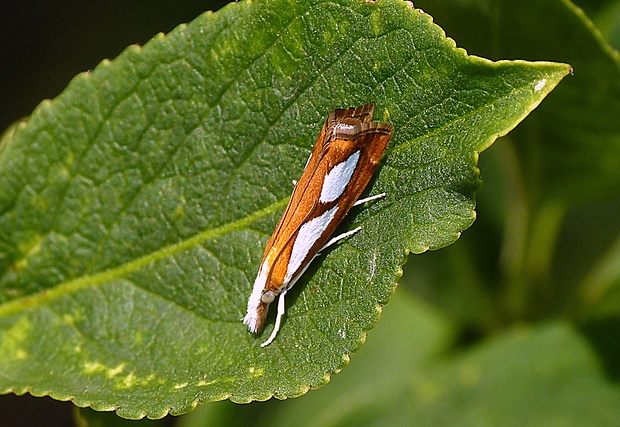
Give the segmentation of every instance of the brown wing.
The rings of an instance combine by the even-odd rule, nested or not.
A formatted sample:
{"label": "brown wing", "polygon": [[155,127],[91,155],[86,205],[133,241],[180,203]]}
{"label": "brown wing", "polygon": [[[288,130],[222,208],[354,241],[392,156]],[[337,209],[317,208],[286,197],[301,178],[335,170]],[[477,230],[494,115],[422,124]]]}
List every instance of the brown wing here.
{"label": "brown wing", "polygon": [[338,123],[342,123],[353,124],[370,123],[374,112],[374,104],[367,104],[362,106],[345,109],[337,109],[331,112],[326,120],[300,179],[294,190],[290,200],[265,249],[264,258],[270,252],[277,237],[282,233],[282,229],[285,228],[290,232],[290,226],[294,219],[298,219],[298,215],[294,215],[295,207],[298,207],[302,199],[308,199],[312,194],[306,191],[308,190],[307,186],[313,181],[318,165],[328,152],[330,143],[333,137],[334,129]]}
{"label": "brown wing", "polygon": [[[264,258],[271,258],[271,268],[265,289],[277,292],[284,286],[291,287],[308,264],[326,242],[364,190],[375,171],[394,129],[391,125],[371,122],[374,107],[371,103],[360,107],[332,111],[325,123],[306,167],[281,218],[266,248]],[[320,216],[337,205],[337,209],[329,224],[307,252],[299,267],[291,276],[291,271],[287,271],[294,245],[303,224]],[[347,160],[350,156],[359,151],[359,159],[342,195],[334,200],[326,203],[319,202],[326,175],[337,165]]]}

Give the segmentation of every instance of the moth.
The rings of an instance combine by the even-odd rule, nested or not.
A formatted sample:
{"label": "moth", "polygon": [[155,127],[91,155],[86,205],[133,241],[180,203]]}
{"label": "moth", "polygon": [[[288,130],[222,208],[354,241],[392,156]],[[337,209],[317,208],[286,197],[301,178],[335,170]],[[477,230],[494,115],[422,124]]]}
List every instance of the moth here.
{"label": "moth", "polygon": [[393,133],[393,126],[372,121],[374,104],[367,104],[362,106],[345,109],[337,109],[330,113],[321,131],[300,179],[295,183],[291,198],[266,247],[252,291],[248,300],[247,313],[243,320],[252,333],[260,333],[264,327],[269,305],[279,296],[276,320],[271,336],[260,346],[268,346],[276,338],[285,310],[285,295],[323,249],[359,231],[361,226],[330,239],[331,235],[352,207],[385,196],[381,194],[363,199],[359,198],[373,175]]}

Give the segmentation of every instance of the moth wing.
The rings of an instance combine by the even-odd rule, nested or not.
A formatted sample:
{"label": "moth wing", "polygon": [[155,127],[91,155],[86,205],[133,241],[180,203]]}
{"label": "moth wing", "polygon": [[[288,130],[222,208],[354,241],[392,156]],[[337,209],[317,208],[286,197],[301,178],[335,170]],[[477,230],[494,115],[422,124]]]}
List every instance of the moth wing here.
{"label": "moth wing", "polygon": [[[248,301],[248,312],[244,320],[252,332],[260,332],[263,328],[269,303],[262,299],[270,290],[272,297],[293,286],[303,272],[359,197],[370,180],[390,139],[393,129],[391,125],[371,122],[375,105],[368,104],[360,107],[332,111],[326,120],[301,177],[294,190],[290,200],[267,245],[251,295]],[[325,185],[333,185],[337,190],[328,197],[323,194]]]}
{"label": "moth wing", "polygon": [[374,104],[370,103],[365,105],[346,109],[336,109],[331,112],[325,122],[309,157],[301,177],[297,184],[280,220],[267,244],[265,251],[265,258],[271,250],[279,234],[283,232],[283,229],[291,229],[287,226],[293,218],[290,211],[296,206],[298,206],[302,198],[305,199],[312,197],[317,189],[307,187],[314,179],[314,174],[308,174],[307,171],[317,171],[319,164],[328,153],[330,148],[330,144],[338,130],[337,126],[340,124],[349,124],[354,126],[358,124],[367,123],[371,122],[374,111]]}
{"label": "moth wing", "polygon": [[[295,209],[291,217],[283,222],[282,235],[274,237],[274,242],[279,251],[279,255],[286,263],[274,263],[273,279],[271,283],[281,286],[291,287],[303,272],[308,264],[329,239],[339,224],[359,198],[371,179],[389,142],[393,129],[392,125],[373,123],[357,123],[354,133],[347,128],[343,131],[335,131],[311,174],[307,171],[300,180],[289,204]],[[332,199],[324,200],[325,187],[329,185],[338,187],[334,192],[339,195]],[[354,164],[353,168],[340,176],[332,176],[339,166]]]}

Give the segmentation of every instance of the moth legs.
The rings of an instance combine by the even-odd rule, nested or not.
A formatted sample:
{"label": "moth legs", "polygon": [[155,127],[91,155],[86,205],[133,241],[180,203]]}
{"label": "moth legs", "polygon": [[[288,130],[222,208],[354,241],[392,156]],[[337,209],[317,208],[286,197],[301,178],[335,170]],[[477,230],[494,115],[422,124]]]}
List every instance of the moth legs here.
{"label": "moth legs", "polygon": [[[278,303],[276,319],[274,327],[268,339],[260,345],[263,349],[274,341],[280,329],[282,319],[285,313],[285,296],[287,292],[292,286],[295,283],[291,283],[288,288],[283,289],[278,296]],[[351,236],[360,231],[363,228],[360,226],[330,239],[319,251],[300,273],[300,277],[310,265],[315,258],[321,255],[321,251],[336,243],[341,240]],[[353,206],[357,206],[367,202],[382,198],[386,196],[386,193],[383,193],[358,200]],[[294,181],[294,185],[296,185],[297,181]]]}

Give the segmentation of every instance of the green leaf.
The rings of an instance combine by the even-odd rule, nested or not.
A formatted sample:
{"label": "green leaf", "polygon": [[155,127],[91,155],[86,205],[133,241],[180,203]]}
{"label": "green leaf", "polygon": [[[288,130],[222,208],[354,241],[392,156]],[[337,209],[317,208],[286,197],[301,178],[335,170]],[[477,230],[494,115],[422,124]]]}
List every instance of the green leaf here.
{"label": "green leaf", "polygon": [[[600,305],[609,314],[613,304],[616,316],[620,314],[617,293],[620,276],[609,277],[620,261],[616,247],[620,234],[620,224],[617,219],[620,214],[620,120],[620,56],[602,38],[600,33],[582,11],[566,0],[545,0],[463,2],[459,1],[429,2],[423,0],[415,4],[428,10],[459,43],[475,53],[492,57],[548,58],[571,63],[575,73],[526,121],[507,137],[502,145],[488,154],[484,170],[487,184],[479,195],[479,210],[487,212],[485,225],[478,224],[480,233],[471,238],[471,245],[455,256],[469,265],[466,283],[477,283],[477,287],[467,289],[445,280],[427,284],[436,288],[433,296],[448,296],[441,305],[452,308],[455,301],[462,306],[463,315],[490,329],[488,319],[503,322],[518,319],[547,318],[555,313],[569,312],[582,320]],[[423,259],[424,264],[436,264],[433,270],[445,272],[443,254],[433,260]],[[504,293],[499,302],[495,295],[478,296],[486,290],[499,288]],[[484,306],[468,303],[475,295]],[[477,29],[471,29],[470,21],[482,23]],[[482,260],[477,271],[470,265]],[[478,251],[485,251],[486,256],[476,257]],[[488,307],[496,309],[497,313],[489,313]],[[459,297],[468,293],[468,300]],[[617,13],[609,16],[617,20]]]}
{"label": "green leaf", "polygon": [[[256,425],[285,426],[296,420],[312,420],[306,423],[297,421],[295,425],[315,425],[315,420],[326,426],[364,425],[369,426],[400,426],[409,424],[413,420],[421,425],[452,425],[457,420],[458,426],[511,426],[534,425],[557,426],[581,426],[585,425],[614,426],[620,422],[620,415],[614,410],[620,403],[620,389],[609,384],[602,374],[597,358],[583,338],[564,322],[530,328],[515,328],[496,339],[489,341],[455,357],[444,359],[434,356],[419,360],[409,360],[409,355],[415,351],[415,343],[401,343],[403,337],[381,330],[396,349],[385,361],[400,367],[401,363],[409,367],[384,382],[372,375],[363,384],[361,372],[341,384],[272,410]],[[370,362],[376,371],[376,358],[380,358],[385,347],[371,346],[372,354],[366,352],[366,346],[360,353],[360,365]],[[410,326],[409,318],[403,317],[401,327]]]}
{"label": "green leaf", "polygon": [[180,427],[216,425],[222,426],[249,425],[320,425],[324,426],[341,424],[354,425],[367,425],[363,418],[386,406],[392,407],[391,401],[398,401],[403,392],[409,392],[409,378],[424,378],[427,363],[439,357],[454,344],[454,326],[430,307],[413,298],[404,289],[385,309],[381,321],[370,334],[368,342],[353,356],[351,365],[339,375],[333,378],[328,386],[315,393],[310,393],[302,399],[266,403],[263,408],[255,408],[253,404],[240,406],[224,402],[204,406],[184,417]]}
{"label": "green leaf", "polygon": [[[461,413],[464,425],[550,425],[582,425],[590,423],[597,425],[617,425],[619,418],[615,411],[608,411],[620,404],[620,391],[609,384],[602,374],[598,360],[583,338],[570,325],[559,324],[541,325],[535,329],[517,328],[500,339],[494,340],[459,359],[448,368],[439,365],[433,379],[439,384],[450,383],[447,399],[451,404],[449,408],[444,407],[442,400],[436,399],[425,408],[418,408],[425,411],[432,407],[432,417],[438,424],[455,413]],[[492,414],[485,411],[490,406],[503,409]]]}
{"label": "green leaf", "polygon": [[[620,55],[604,41],[600,33],[584,13],[568,0],[528,0],[516,2],[509,0],[485,0],[477,2],[466,2],[451,0],[441,2],[420,0],[416,5],[430,12],[459,43],[470,51],[491,58],[526,58],[552,60],[570,63],[575,73],[525,124],[516,130],[511,139],[517,140],[518,159],[527,170],[524,178],[528,187],[537,198],[549,198],[567,200],[572,203],[607,197],[620,194],[620,119]],[[472,31],[470,21],[478,22],[479,32]]]}
{"label": "green leaf", "polygon": [[[385,318],[371,335],[377,342],[370,341],[355,357],[351,367],[334,381],[334,385],[307,397],[267,410],[255,425],[289,426],[295,419],[297,425],[314,425],[318,422],[325,426],[356,425],[376,426],[406,425],[414,420],[422,425],[452,425],[456,419],[462,426],[559,425],[616,425],[620,416],[607,410],[620,402],[620,391],[605,382],[596,357],[582,337],[568,326],[560,323],[529,328],[514,328],[499,338],[484,343],[453,357],[442,357],[437,350],[449,343],[451,325],[437,313],[419,303],[405,299],[407,306],[398,299],[386,309]],[[381,363],[396,367],[388,370],[376,369]],[[431,337],[441,344],[429,347]],[[425,332],[420,324],[430,328]]]}
{"label": "green leaf", "polygon": [[[236,402],[294,397],[323,384],[348,362],[349,354],[358,349],[393,292],[405,255],[446,246],[473,222],[478,154],[523,119],[569,71],[568,65],[519,61],[494,63],[465,54],[425,15],[396,0],[373,3],[347,0],[326,3],[274,0],[231,4],[215,14],[208,13],[166,35],[157,36],[142,48],[130,47],[115,60],[102,62],[93,72],[76,77],[58,98],[43,103],[6,138],[0,156],[0,391],[46,395],[131,418],[154,417],[187,412],[200,402],[230,399]],[[353,211],[341,229],[362,225],[364,230],[323,255],[306,273],[288,300],[288,315],[275,343],[263,350],[241,322],[262,252],[327,114],[333,109],[367,103],[377,104],[375,119],[392,123],[396,130],[376,179],[369,187],[368,193],[388,192],[387,199]]]}
{"label": "green leaf", "polygon": [[212,425],[227,426],[243,425],[264,426],[342,426],[357,425],[398,426],[416,423],[423,425],[503,426],[538,425],[553,426],[618,425],[620,415],[614,410],[620,402],[620,390],[605,379],[596,355],[581,335],[565,322],[508,328],[502,335],[454,353],[448,353],[453,345],[455,325],[450,323],[442,313],[408,295],[406,290],[387,306],[380,323],[370,334],[368,343],[354,356],[350,367],[333,379],[329,386],[302,399],[267,404],[257,412],[253,405],[234,406],[228,402],[205,406],[183,418],[183,427]]}
{"label": "green leaf", "polygon": [[144,419],[140,420],[131,420],[118,417],[114,412],[97,412],[89,408],[76,408],[74,411],[75,427],[150,427],[166,427],[171,425],[168,418],[157,420]]}

